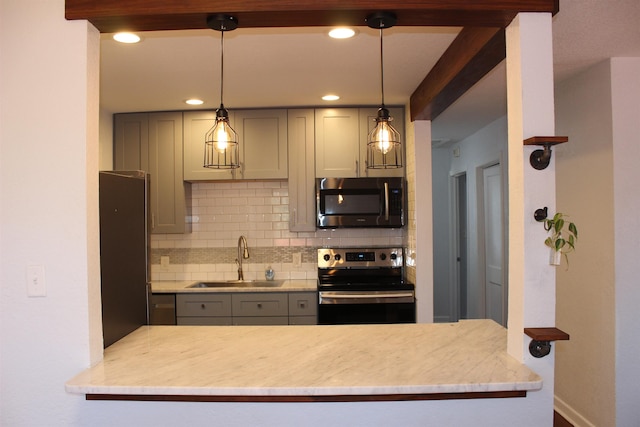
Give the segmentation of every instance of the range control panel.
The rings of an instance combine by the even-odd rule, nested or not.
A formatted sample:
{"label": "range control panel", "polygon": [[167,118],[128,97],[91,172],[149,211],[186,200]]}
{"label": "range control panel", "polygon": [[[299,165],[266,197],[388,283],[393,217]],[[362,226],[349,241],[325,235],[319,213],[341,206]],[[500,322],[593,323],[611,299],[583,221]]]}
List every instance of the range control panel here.
{"label": "range control panel", "polygon": [[401,268],[403,265],[403,252],[402,248],[322,248],[318,250],[318,268]]}

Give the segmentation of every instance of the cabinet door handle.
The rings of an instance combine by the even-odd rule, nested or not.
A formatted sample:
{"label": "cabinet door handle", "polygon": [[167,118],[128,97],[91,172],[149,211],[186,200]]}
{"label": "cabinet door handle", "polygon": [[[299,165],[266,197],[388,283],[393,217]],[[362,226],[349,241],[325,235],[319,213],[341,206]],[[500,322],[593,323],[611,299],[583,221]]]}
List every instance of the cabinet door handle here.
{"label": "cabinet door handle", "polygon": [[357,159],[355,162],[355,167],[356,177],[359,177],[359,162]]}
{"label": "cabinet door handle", "polygon": [[299,304],[300,308],[305,308],[305,303],[301,303]]}

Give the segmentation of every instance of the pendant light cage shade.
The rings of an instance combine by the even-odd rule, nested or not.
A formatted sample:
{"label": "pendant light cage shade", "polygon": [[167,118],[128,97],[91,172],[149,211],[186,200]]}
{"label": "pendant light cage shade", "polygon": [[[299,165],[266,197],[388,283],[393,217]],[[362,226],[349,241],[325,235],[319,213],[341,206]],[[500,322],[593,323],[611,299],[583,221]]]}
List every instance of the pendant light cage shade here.
{"label": "pendant light cage shade", "polygon": [[214,169],[234,169],[239,168],[240,164],[239,162],[238,135],[229,123],[229,115],[223,104],[224,72],[224,32],[234,30],[238,25],[238,20],[233,16],[222,14],[211,15],[207,20],[207,24],[210,28],[221,32],[221,64],[220,87],[220,96],[221,100],[220,107],[216,112],[216,117],[214,125],[205,135],[204,160],[203,167]]}
{"label": "pendant light cage shade", "polygon": [[384,100],[384,71],[383,48],[383,29],[392,27],[396,22],[396,17],[393,13],[387,12],[377,12],[367,16],[366,20],[367,24],[370,28],[379,29],[380,39],[380,67],[381,89],[381,106],[375,119],[376,125],[371,131],[368,136],[367,155],[367,169],[393,169],[402,167],[402,150],[400,134],[390,123],[393,119],[385,107]]}
{"label": "pendant light cage shade", "polygon": [[214,125],[205,135],[204,167],[215,169],[235,169],[239,167],[238,146],[238,140],[237,133],[230,125],[227,111],[222,107],[216,112],[216,121]]}
{"label": "pendant light cage shade", "polygon": [[393,169],[402,167],[402,148],[400,134],[390,123],[393,119],[386,108],[380,108],[378,112],[378,117],[375,119],[376,125],[371,131],[368,136],[367,155],[367,168],[372,169]]}

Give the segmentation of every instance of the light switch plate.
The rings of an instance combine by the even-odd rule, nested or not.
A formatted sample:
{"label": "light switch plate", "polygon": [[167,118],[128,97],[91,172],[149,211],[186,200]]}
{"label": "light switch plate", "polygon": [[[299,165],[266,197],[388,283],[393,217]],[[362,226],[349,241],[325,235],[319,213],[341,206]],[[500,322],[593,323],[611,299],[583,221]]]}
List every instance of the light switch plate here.
{"label": "light switch plate", "polygon": [[44,269],[44,265],[32,265],[27,267],[27,295],[30,297],[42,297],[46,296],[46,287]]}

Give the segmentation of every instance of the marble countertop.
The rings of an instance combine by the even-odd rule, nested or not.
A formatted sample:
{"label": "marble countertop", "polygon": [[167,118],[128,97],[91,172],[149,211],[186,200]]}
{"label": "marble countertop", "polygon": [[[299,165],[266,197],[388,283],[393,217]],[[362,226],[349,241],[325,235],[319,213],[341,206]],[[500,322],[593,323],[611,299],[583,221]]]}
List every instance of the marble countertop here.
{"label": "marble countertop", "polygon": [[153,293],[203,293],[222,292],[226,293],[231,292],[286,292],[309,291],[317,291],[317,280],[313,279],[285,279],[281,286],[273,287],[235,287],[231,286],[227,287],[203,288],[188,288],[192,285],[201,281],[188,280],[184,281],[151,281],[151,288]]}
{"label": "marble countertop", "polygon": [[328,326],[143,326],[106,349],[103,361],[66,382],[66,390],[71,393],[91,395],[164,396],[312,396],[391,395],[530,391],[542,389],[542,381],[539,376],[506,353],[506,330],[491,320],[468,320],[447,324],[336,325]]}

